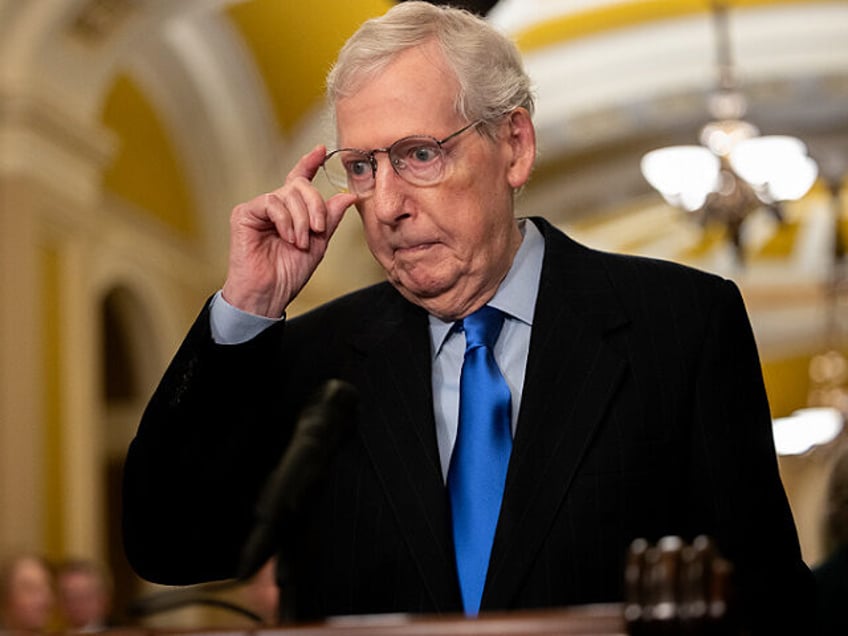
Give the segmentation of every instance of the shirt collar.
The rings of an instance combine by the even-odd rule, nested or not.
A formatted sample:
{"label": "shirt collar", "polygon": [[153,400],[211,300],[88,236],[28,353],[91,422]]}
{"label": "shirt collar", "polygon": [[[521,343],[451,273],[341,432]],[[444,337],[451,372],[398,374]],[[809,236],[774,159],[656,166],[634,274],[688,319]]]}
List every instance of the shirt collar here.
{"label": "shirt collar", "polygon": [[[523,236],[522,242],[507,275],[488,304],[499,309],[509,317],[521,321],[532,327],[544,253],[544,239],[535,224],[525,219],[519,219],[518,224]],[[433,355],[436,356],[456,323],[452,321],[444,321],[434,315],[429,315],[429,324]]]}

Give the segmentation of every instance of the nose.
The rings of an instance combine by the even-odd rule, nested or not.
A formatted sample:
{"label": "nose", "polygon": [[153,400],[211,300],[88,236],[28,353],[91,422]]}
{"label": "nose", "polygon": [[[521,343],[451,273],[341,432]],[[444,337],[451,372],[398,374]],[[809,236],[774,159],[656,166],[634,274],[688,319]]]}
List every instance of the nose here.
{"label": "nose", "polygon": [[408,200],[406,194],[407,188],[412,186],[399,176],[393,168],[387,155],[374,155],[377,166],[375,173],[375,179],[374,188],[365,204],[373,213],[380,222],[387,224],[395,224],[404,218],[408,217],[409,213],[406,207]]}

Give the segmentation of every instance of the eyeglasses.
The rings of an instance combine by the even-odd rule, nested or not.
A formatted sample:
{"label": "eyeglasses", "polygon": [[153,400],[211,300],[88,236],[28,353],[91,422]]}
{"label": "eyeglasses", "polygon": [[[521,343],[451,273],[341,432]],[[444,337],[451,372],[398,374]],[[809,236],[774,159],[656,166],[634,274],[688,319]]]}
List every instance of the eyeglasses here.
{"label": "eyeglasses", "polygon": [[409,136],[396,141],[387,147],[374,149],[369,151],[351,148],[343,148],[332,151],[325,156],[322,166],[330,183],[341,189],[346,189],[358,195],[368,194],[374,189],[378,164],[375,155],[379,153],[387,153],[390,164],[395,173],[407,182],[417,186],[427,186],[439,183],[444,177],[446,154],[442,145],[480,124],[484,120],[477,120],[440,140],[424,135]]}

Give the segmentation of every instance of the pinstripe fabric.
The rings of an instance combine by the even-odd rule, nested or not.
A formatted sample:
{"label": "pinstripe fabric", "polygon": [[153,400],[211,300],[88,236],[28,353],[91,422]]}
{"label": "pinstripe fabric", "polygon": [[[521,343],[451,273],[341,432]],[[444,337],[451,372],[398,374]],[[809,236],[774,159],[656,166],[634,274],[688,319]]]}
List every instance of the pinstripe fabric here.
{"label": "pinstripe fabric", "polygon": [[[804,565],[774,458],[768,410],[753,337],[738,290],[730,282],[677,265],[601,253],[582,247],[538,219],[546,241],[545,259],[516,434],[481,609],[552,606],[620,600],[624,550],[635,536],[713,534],[723,553],[735,563],[740,597],[752,622],[767,627],[772,607],[784,607],[781,628],[792,624],[809,607],[809,573]],[[285,537],[281,552],[294,563],[299,617],[376,612],[461,612],[445,491],[434,432],[426,315],[384,284],[358,292],[266,332],[247,345],[226,348],[211,345],[206,314],[201,315],[151,401],[126,463],[125,536],[129,559],[142,575],[167,584],[230,576],[251,522],[252,499],[281,453],[299,407],[313,388],[331,376],[351,381],[361,393],[357,435],[342,448],[326,482]]]}

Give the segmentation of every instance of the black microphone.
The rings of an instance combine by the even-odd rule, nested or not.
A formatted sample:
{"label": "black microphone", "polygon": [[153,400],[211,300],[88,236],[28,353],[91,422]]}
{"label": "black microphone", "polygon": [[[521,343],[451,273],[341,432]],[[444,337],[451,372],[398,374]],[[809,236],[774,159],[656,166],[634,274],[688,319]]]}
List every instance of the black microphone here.
{"label": "black microphone", "polygon": [[327,472],[331,460],[343,441],[353,430],[354,416],[358,403],[358,393],[351,384],[336,379],[326,382],[301,413],[290,442],[279,463],[268,479],[257,503],[255,525],[242,550],[237,575],[238,580],[246,580],[256,573],[275,553],[280,531],[293,524],[305,501]]}

